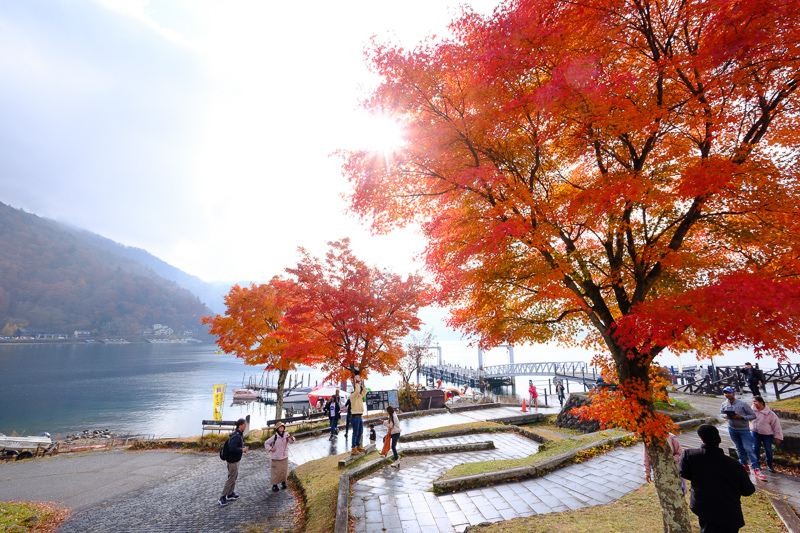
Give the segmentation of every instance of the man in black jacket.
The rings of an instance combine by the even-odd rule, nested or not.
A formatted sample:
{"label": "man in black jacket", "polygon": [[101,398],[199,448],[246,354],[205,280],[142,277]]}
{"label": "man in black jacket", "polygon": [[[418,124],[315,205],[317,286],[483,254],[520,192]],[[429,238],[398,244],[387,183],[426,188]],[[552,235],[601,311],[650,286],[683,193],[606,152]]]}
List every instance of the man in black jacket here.
{"label": "man in black jacket", "polygon": [[690,509],[698,516],[701,533],[736,533],[745,524],[741,508],[740,497],[753,494],[755,489],[745,469],[738,461],[726,456],[719,446],[721,439],[716,426],[705,424],[699,427],[697,432],[703,443],[700,449],[689,449],[684,451],[679,468],[681,477],[691,481],[691,494]]}
{"label": "man in black jacket", "polygon": [[746,362],[744,370],[740,370],[740,372],[744,377],[754,397],[760,395],[759,386],[762,386],[766,392],[763,373],[760,369],[754,368],[750,362]]}
{"label": "man in black jacket", "polygon": [[239,495],[234,492],[235,484],[238,477],[239,463],[244,452],[248,451],[248,447],[244,446],[243,433],[246,427],[246,419],[240,418],[236,423],[236,428],[234,432],[230,437],[228,441],[228,458],[226,459],[228,475],[222,494],[218,501],[220,506],[225,506],[230,501],[238,499]]}

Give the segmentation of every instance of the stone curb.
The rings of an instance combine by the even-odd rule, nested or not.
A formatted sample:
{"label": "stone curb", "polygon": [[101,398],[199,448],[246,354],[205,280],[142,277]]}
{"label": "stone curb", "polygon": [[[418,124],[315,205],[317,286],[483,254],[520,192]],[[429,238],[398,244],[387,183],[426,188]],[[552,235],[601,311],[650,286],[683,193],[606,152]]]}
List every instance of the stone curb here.
{"label": "stone curb", "polygon": [[[380,457],[341,474],[339,483],[334,533],[349,533],[349,494],[351,481],[367,475],[385,463],[389,463],[388,458]],[[413,455],[429,453],[450,453],[460,451],[473,451],[481,449],[493,449],[494,445],[492,441],[455,445],[439,446],[420,448],[413,450],[403,450],[403,455]],[[440,448],[447,448],[447,452],[439,452]],[[305,493],[301,487],[301,491],[305,502]],[[476,444],[484,447],[477,449]]]}
{"label": "stone curb", "polygon": [[484,441],[479,442],[451,445],[442,445],[419,448],[406,449],[401,452],[402,455],[423,455],[461,452],[478,451],[496,449],[493,441]]}
{"label": "stone curb", "polygon": [[544,419],[544,415],[540,413],[533,413],[529,414],[519,415],[492,419],[491,421],[493,422],[510,425],[514,425],[529,424],[539,422]]}
{"label": "stone curb", "polygon": [[784,500],[776,498],[774,495],[757,487],[757,490],[768,498],[775,511],[790,533],[800,533],[800,519],[790,504]]}
{"label": "stone curb", "polygon": [[371,452],[376,450],[376,444],[368,444],[364,449],[364,451],[356,455],[350,454],[346,457],[338,461],[338,467],[341,468],[348,466],[359,459],[364,457]]}
{"label": "stone curb", "polygon": [[778,409],[772,409],[773,412],[780,418],[795,420],[800,420],[800,414],[792,412],[782,410]]}
{"label": "stone curb", "polygon": [[688,420],[680,422],[676,422],[675,424],[680,430],[685,431],[692,428],[699,426],[703,424],[712,424],[719,423],[719,419],[715,417],[707,417],[701,418]]}
{"label": "stone curb", "polygon": [[610,438],[588,444],[576,449],[558,455],[542,463],[532,466],[516,468],[438,481],[433,482],[433,493],[438,494],[475,488],[492,484],[536,477],[547,473],[572,460],[580,453],[596,447],[612,444],[616,444],[633,435],[627,434],[622,436]]}

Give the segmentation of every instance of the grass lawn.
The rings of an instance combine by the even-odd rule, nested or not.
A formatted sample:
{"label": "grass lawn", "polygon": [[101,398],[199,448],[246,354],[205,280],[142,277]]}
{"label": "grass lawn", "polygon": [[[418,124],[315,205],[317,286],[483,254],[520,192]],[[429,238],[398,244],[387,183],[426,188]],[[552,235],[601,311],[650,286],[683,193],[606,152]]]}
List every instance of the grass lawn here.
{"label": "grass lawn", "polygon": [[689,403],[681,401],[675,401],[669,405],[667,402],[654,402],[655,409],[667,411],[686,411],[693,410],[693,407]]}
{"label": "grass lawn", "polygon": [[30,532],[40,533],[56,531],[61,524],[68,516],[68,510],[56,508],[53,504],[30,502],[21,503],[11,502],[0,502],[0,531],[9,532]]}
{"label": "grass lawn", "polygon": [[782,410],[796,413],[800,413],[800,397],[796,397],[787,399],[783,400],[780,400],[769,403],[770,408]]}
{"label": "grass lawn", "polygon": [[500,427],[505,427],[504,425],[493,422],[470,422],[466,423],[447,426],[429,430],[425,430],[407,434],[403,434],[409,436],[414,435],[429,434],[430,438],[438,438],[435,436],[439,433],[447,431],[463,429],[484,428],[490,429]]}
{"label": "grass lawn", "polygon": [[[663,531],[660,505],[652,482],[610,504],[565,512],[540,515],[497,523],[487,527],[479,528],[476,532],[485,533],[595,533],[601,532],[618,533],[643,533]],[[739,533],[786,533],[787,531],[766,498],[758,492],[752,496],[742,499],[746,525]],[[692,514],[693,531],[700,532],[697,518]]]}
{"label": "grass lawn", "polygon": [[[337,456],[327,457],[306,463],[297,467],[292,473],[302,484],[306,497],[305,507],[306,511],[304,528],[301,530],[307,533],[330,533],[334,528],[340,475],[346,471],[338,468],[338,460],[350,454],[341,454]],[[349,466],[349,469],[355,468],[363,463],[380,457],[377,452],[373,452]]]}
{"label": "grass lawn", "polygon": [[593,442],[598,442],[607,438],[625,434],[625,432],[614,430],[609,430],[600,434],[577,439],[566,439],[548,443],[537,453],[521,459],[496,460],[458,464],[443,475],[440,479],[448,479],[526,466],[533,466],[562,453],[579,448]]}

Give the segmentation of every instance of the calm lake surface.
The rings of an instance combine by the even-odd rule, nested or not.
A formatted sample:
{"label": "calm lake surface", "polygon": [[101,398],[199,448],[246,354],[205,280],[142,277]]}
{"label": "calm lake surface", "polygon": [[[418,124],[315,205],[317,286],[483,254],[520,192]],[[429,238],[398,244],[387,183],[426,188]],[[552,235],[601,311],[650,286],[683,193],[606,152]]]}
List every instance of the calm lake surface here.
{"label": "calm lake surface", "polygon": [[[0,345],[0,433],[34,435],[47,430],[54,438],[86,429],[110,429],[117,434],[142,434],[166,437],[200,435],[202,420],[213,418],[213,385],[227,383],[222,418],[231,421],[250,413],[252,427],[262,427],[268,419],[275,419],[275,406],[254,401],[244,404],[233,404],[233,388],[241,388],[244,375],[262,377],[262,367],[250,367],[232,355],[215,353],[215,344],[129,344],[123,345],[57,344],[51,345]],[[367,385],[374,390],[395,388],[400,376],[371,376]],[[310,369],[300,369],[307,384],[309,372],[312,382],[323,381],[323,373]]]}

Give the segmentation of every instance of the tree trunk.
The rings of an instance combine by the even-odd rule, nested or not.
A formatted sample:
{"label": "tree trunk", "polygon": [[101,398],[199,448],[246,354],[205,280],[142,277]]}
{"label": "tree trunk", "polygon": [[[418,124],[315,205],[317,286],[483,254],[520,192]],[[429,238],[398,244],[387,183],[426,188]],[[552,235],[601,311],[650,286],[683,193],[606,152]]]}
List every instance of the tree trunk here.
{"label": "tree trunk", "polygon": [[283,418],[283,408],[284,386],[287,378],[289,374],[289,370],[279,370],[277,385],[276,398],[276,419]]}
{"label": "tree trunk", "polygon": [[666,441],[656,441],[645,448],[651,463],[652,475],[660,502],[664,527],[664,533],[691,533],[691,518],[681,486],[677,468],[670,448]]}

